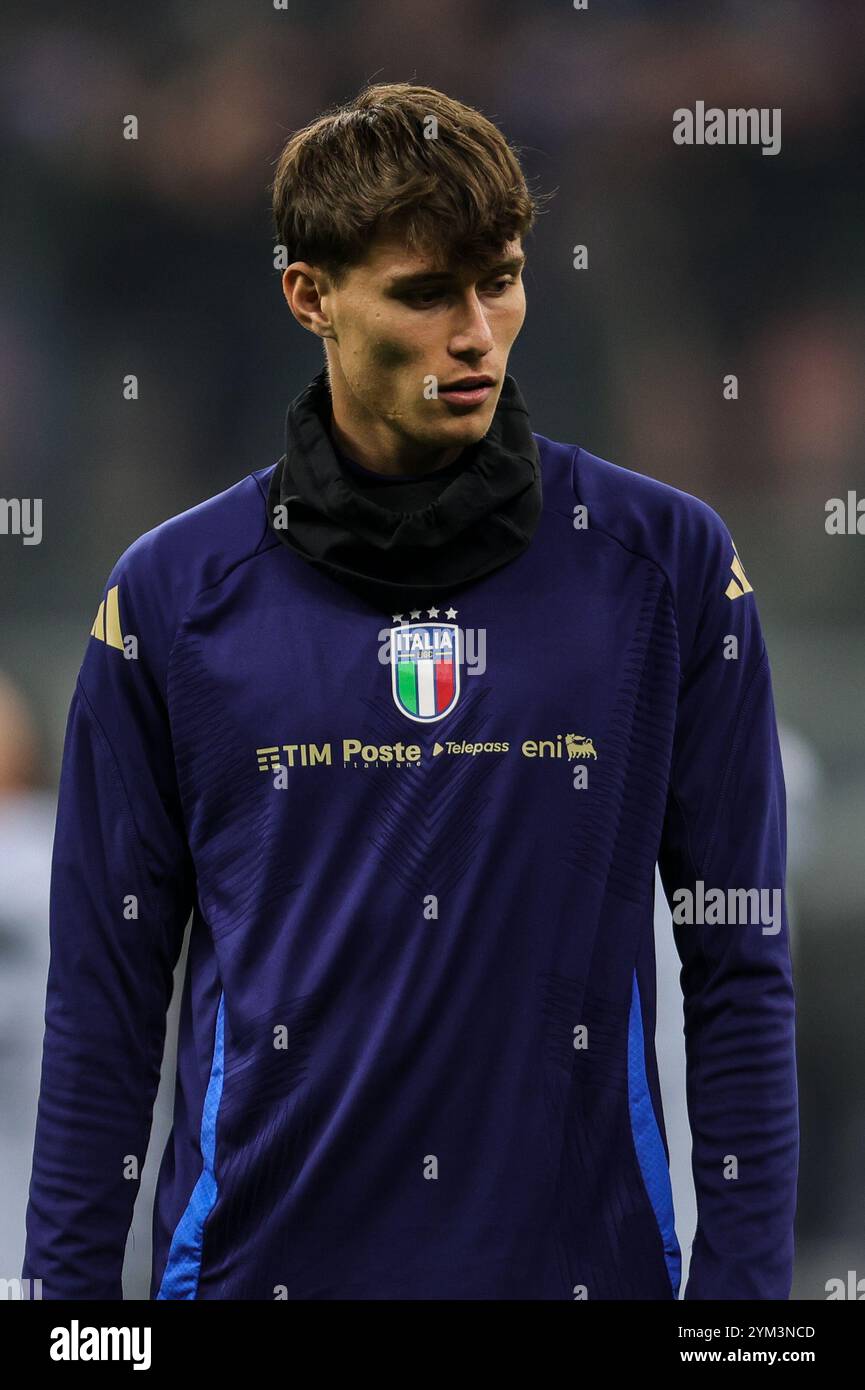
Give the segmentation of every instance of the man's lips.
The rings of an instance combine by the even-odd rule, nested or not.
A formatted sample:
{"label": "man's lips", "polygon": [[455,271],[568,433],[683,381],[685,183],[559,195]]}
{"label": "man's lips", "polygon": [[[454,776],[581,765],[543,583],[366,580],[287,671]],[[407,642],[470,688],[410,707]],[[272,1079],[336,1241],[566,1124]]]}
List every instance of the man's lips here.
{"label": "man's lips", "polygon": [[439,385],[438,390],[438,395],[455,404],[474,405],[479,404],[486,400],[496,384],[488,375],[459,377],[453,384]]}

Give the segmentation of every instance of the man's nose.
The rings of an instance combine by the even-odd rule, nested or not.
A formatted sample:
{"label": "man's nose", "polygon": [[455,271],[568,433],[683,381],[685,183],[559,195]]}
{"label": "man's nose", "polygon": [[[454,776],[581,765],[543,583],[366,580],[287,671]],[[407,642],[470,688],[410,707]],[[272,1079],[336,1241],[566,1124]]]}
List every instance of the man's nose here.
{"label": "man's nose", "polygon": [[457,322],[451,343],[451,350],[455,353],[473,352],[479,354],[489,352],[495,343],[484,307],[476,292],[471,291],[461,302],[457,315]]}

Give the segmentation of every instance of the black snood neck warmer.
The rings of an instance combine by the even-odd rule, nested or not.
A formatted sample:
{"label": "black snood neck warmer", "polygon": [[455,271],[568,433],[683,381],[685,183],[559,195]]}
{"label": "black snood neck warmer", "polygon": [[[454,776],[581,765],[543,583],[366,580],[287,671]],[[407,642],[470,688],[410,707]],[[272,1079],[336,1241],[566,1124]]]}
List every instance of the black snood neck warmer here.
{"label": "black snood neck warmer", "polygon": [[385,610],[423,603],[476,580],[514,559],[529,545],[541,515],[542,499],[540,462],[525,403],[514,379],[506,374],[492,422],[485,436],[441,473],[378,488],[366,488],[340,463],[330,435],[331,403],[325,369],[289,404],[286,421],[286,452],[273,471],[268,498],[269,523],[277,536],[301,557]]}

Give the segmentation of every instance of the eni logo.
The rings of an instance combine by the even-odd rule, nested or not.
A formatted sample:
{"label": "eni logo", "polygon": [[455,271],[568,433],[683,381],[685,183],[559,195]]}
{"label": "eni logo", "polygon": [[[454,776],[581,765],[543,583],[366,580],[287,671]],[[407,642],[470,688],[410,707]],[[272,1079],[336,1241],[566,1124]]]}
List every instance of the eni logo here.
{"label": "eni logo", "polygon": [[581,735],[570,733],[566,733],[565,738],[569,761],[575,758],[597,758],[597,753],[591,739]]}

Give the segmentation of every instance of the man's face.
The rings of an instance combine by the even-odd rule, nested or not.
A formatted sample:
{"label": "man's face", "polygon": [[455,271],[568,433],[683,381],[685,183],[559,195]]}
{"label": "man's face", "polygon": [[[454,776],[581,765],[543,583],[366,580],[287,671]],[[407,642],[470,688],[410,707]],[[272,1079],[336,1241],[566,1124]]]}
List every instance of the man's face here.
{"label": "man's face", "polygon": [[[341,391],[347,411],[381,437],[398,436],[400,442],[423,450],[462,447],[478,441],[488,430],[500,395],[510,350],[525,319],[526,305],[521,273],[524,259],[520,239],[506,243],[500,254],[483,267],[446,264],[432,255],[409,251],[400,237],[385,236],[375,239],[364,262],[348,271],[340,287],[328,287],[321,296],[321,310],[332,331],[326,334],[334,392]],[[491,384],[457,392],[450,387],[479,376]]]}

